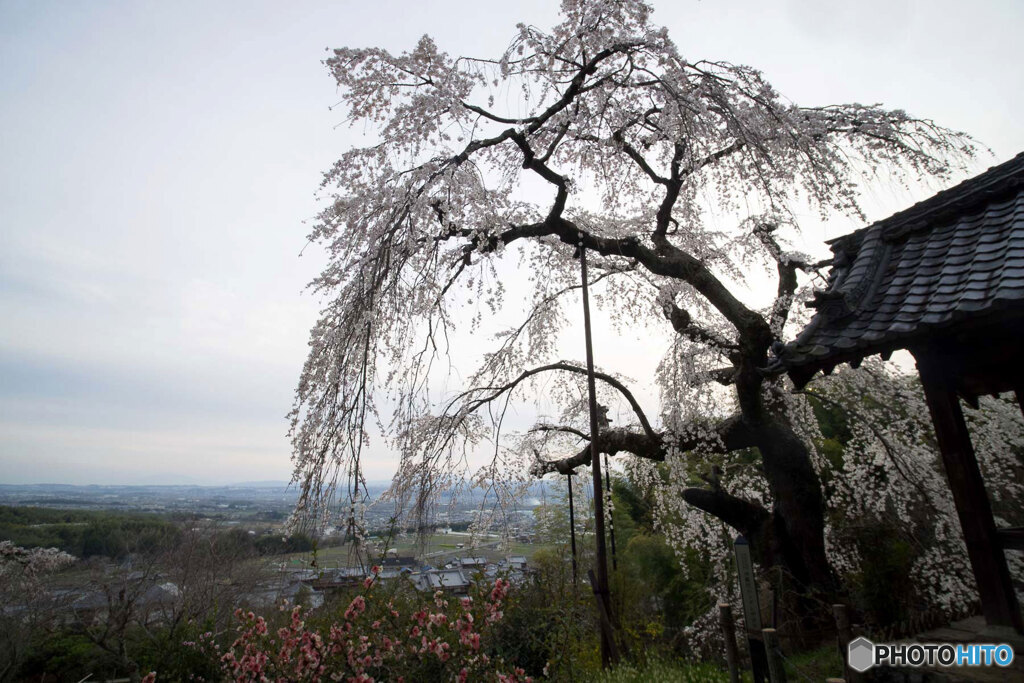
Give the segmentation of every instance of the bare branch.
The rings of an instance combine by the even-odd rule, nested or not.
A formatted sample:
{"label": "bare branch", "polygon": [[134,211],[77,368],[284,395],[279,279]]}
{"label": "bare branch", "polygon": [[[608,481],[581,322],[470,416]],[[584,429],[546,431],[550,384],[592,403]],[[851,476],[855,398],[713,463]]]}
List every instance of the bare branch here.
{"label": "bare branch", "polygon": [[[562,361],[524,371],[517,377],[509,382],[495,386],[477,387],[463,392],[450,401],[444,413],[448,414],[455,405],[477,393],[486,392],[491,392],[484,396],[467,401],[460,410],[460,414],[468,414],[495,400],[504,394],[511,391],[528,378],[545,372],[558,371],[564,371],[583,375],[587,374],[587,369]],[[619,391],[631,406],[648,438],[655,438],[656,436],[645,414],[636,399],[626,386],[617,379],[605,373],[595,371],[594,376]]]}
{"label": "bare branch", "polygon": [[585,434],[581,431],[570,426],[562,425],[556,425],[540,424],[530,429],[530,432],[558,432],[572,434],[586,441],[590,440],[589,435]]}

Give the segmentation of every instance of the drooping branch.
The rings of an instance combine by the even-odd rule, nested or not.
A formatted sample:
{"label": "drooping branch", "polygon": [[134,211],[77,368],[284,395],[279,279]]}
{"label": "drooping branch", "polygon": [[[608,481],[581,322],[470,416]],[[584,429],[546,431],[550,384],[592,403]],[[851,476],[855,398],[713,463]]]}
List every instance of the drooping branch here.
{"label": "drooping branch", "polygon": [[[519,326],[504,334],[504,338],[500,347],[493,354],[489,354],[490,358],[499,357],[516,342],[522,333],[541,312],[561,297],[568,293],[582,288],[582,284],[572,284],[544,297],[534,305],[529,313]],[[635,271],[635,265],[621,268],[613,267],[590,279],[588,285],[592,286],[614,275]]]}
{"label": "drooping branch", "polygon": [[793,393],[805,395],[823,403],[828,404],[843,411],[851,413],[861,424],[865,424],[882,445],[886,453],[898,474],[909,484],[914,485],[914,480],[906,473],[896,450],[885,435],[872,421],[850,407],[814,391],[804,389]]}
{"label": "drooping branch", "polygon": [[590,437],[580,430],[570,426],[560,425],[539,424],[530,429],[530,432],[554,432],[571,434],[585,441],[589,441]]}

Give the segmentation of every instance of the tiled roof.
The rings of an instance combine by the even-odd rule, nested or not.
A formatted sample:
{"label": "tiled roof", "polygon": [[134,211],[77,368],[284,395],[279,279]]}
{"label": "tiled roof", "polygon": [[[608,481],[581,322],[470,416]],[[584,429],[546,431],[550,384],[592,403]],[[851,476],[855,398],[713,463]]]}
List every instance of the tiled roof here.
{"label": "tiled roof", "polygon": [[1024,313],[1024,152],[1009,161],[873,225],[830,242],[834,255],[828,290],[815,293],[815,300],[808,304],[818,311],[793,343],[776,346],[777,366],[787,370],[798,385],[804,385],[819,368],[828,372],[841,362],[859,363],[866,356],[909,347],[935,333],[1009,312],[1014,315]]}

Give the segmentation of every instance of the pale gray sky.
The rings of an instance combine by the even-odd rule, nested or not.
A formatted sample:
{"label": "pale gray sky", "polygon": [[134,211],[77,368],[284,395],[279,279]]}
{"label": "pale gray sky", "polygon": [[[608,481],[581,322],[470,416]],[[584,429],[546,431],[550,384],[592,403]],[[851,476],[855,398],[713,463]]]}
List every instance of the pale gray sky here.
{"label": "pale gray sky", "polygon": [[[519,20],[547,27],[555,21],[556,2],[418,2],[61,2],[0,0],[0,483],[223,482],[288,478],[291,471],[285,421],[317,304],[301,291],[320,265],[314,252],[299,258],[320,174],[354,140],[339,113],[327,110],[339,98],[321,63],[325,47],[378,45],[401,52],[427,32],[449,53],[497,56]],[[899,107],[971,134],[995,151],[977,170],[1024,151],[1024,62],[1016,34],[1024,23],[1024,2],[941,2],[920,0],[655,2],[656,15],[688,58],[723,59],[759,67],[785,96],[806,106],[852,101]],[[880,218],[923,197],[873,193],[872,218]],[[810,249],[824,237],[859,227],[847,220],[805,234]],[[379,454],[369,467],[370,478],[388,477],[394,461]]]}

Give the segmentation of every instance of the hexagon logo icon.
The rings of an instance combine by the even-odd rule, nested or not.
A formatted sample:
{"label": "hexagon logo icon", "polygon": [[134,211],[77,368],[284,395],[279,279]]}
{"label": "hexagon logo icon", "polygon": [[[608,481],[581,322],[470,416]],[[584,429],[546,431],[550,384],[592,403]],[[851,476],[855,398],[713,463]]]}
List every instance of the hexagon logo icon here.
{"label": "hexagon logo icon", "polygon": [[863,637],[859,637],[848,644],[848,665],[855,671],[862,673],[866,671],[874,665],[874,644],[870,641]]}

